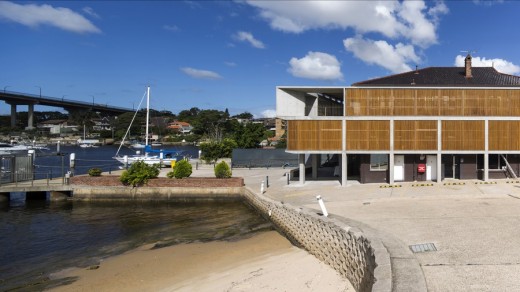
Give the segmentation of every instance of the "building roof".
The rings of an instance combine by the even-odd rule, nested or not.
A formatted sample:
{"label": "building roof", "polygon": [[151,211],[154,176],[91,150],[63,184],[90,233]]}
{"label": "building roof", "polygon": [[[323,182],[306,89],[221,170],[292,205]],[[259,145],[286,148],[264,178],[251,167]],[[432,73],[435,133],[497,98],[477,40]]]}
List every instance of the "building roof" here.
{"label": "building roof", "polygon": [[426,68],[380,78],[354,83],[353,86],[363,87],[380,86],[405,86],[451,87],[449,86],[462,87],[520,87],[520,76],[509,75],[501,73],[492,67],[472,67],[470,73],[471,77],[466,77],[466,67],[429,67]]}

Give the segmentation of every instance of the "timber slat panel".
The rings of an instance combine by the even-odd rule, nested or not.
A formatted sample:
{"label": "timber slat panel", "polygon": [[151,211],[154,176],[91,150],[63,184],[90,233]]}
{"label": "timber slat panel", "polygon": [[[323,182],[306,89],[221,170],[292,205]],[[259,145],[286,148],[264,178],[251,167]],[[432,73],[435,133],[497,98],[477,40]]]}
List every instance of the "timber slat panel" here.
{"label": "timber slat panel", "polygon": [[489,121],[489,150],[494,151],[516,150],[520,150],[520,121]]}
{"label": "timber slat panel", "polygon": [[402,121],[396,120],[394,123],[394,150],[437,150],[437,121],[418,121],[410,120]]}
{"label": "timber slat panel", "polygon": [[520,116],[520,90],[500,89],[418,89],[414,88],[406,89],[382,89],[346,88],[346,105],[345,110],[347,116],[473,116]]}
{"label": "timber slat panel", "polygon": [[342,132],[342,128],[341,121],[334,120],[330,121],[326,120],[314,121],[304,120],[306,121],[297,120],[295,121],[288,121],[288,142],[287,149],[290,150],[341,150]]}
{"label": "timber slat panel", "polygon": [[346,125],[347,133],[347,150],[389,150],[389,121],[347,121]]}
{"label": "timber slat panel", "polygon": [[484,150],[485,146],[484,135],[484,121],[442,121],[442,150]]}

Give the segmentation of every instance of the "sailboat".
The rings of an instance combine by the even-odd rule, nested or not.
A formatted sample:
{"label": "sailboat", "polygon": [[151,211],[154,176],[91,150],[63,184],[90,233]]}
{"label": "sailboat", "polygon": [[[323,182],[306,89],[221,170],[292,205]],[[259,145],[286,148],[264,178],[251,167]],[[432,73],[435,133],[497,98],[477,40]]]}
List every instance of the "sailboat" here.
{"label": "sailboat", "polygon": [[94,139],[86,139],[86,132],[85,123],[83,123],[83,139],[78,139],[77,142],[78,146],[79,146],[82,148],[98,147],[99,141]]}
{"label": "sailboat", "polygon": [[124,141],[130,130],[130,128],[135,118],[140,107],[140,104],[136,111],[128,129],[118,149],[114,158],[125,165],[128,165],[138,161],[143,161],[147,164],[153,165],[154,164],[158,164],[162,166],[171,166],[171,162],[177,160],[182,159],[182,151],[161,150],[153,150],[149,142],[149,125],[150,117],[149,119],[150,99],[150,88],[151,87],[147,86],[146,95],[146,122],[145,135],[144,154],[137,150],[135,155],[129,156],[128,155],[122,156],[119,155],[119,151],[124,144]]}

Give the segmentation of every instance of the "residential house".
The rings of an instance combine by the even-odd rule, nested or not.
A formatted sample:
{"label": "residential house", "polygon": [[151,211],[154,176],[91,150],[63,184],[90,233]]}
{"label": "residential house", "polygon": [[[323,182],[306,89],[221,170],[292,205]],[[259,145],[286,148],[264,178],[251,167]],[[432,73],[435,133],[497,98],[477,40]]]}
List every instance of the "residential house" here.
{"label": "residential house", "polygon": [[175,121],[168,124],[168,129],[170,129],[183,134],[190,134],[193,128],[189,123],[180,121]]}
{"label": "residential house", "polygon": [[78,126],[70,123],[67,119],[61,119],[59,120],[50,120],[44,121],[38,124],[37,128],[40,134],[45,135],[49,134],[52,135],[58,135],[62,136],[78,132]]}

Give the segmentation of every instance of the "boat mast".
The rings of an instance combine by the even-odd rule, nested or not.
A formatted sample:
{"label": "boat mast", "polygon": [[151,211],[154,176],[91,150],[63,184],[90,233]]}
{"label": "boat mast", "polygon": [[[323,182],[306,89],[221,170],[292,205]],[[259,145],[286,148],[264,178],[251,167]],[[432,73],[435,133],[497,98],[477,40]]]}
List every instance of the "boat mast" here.
{"label": "boat mast", "polygon": [[149,124],[149,116],[150,98],[150,86],[147,86],[147,103],[146,110],[147,108],[146,115],[146,120],[145,141],[145,145],[148,146],[148,142]]}

